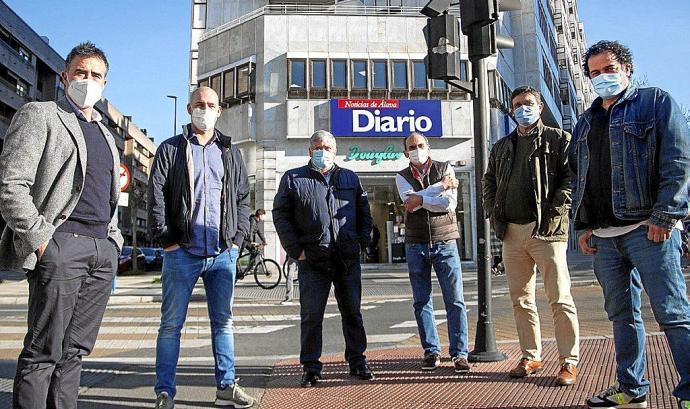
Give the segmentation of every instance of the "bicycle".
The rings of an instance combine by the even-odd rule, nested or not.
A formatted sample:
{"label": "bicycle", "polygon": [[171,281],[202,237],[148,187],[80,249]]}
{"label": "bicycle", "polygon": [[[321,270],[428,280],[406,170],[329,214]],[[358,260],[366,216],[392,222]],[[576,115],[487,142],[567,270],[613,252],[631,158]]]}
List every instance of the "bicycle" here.
{"label": "bicycle", "polygon": [[293,281],[294,282],[298,281],[298,265],[297,260],[290,257],[287,257],[284,261],[282,269],[283,273],[283,277],[287,280],[288,276],[288,272],[292,273]]}
{"label": "bicycle", "polygon": [[[246,248],[249,252],[243,254],[238,257],[237,272],[235,282],[243,279],[253,271],[253,274],[256,282],[262,289],[272,289],[279,285],[281,278],[281,269],[279,264],[274,260],[265,258],[260,250],[259,246],[250,243]],[[239,260],[249,256],[248,264],[244,267],[239,266]]]}

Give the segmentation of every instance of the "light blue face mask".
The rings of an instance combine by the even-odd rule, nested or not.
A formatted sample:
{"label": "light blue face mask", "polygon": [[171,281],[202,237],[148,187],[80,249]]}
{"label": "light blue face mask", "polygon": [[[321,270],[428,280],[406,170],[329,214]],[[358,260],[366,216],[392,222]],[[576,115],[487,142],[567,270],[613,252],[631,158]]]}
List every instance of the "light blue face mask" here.
{"label": "light blue face mask", "polygon": [[334,153],[322,149],[318,149],[313,151],[312,158],[312,162],[317,169],[322,170],[329,170],[333,165],[335,157]]}
{"label": "light blue face mask", "polygon": [[625,87],[624,82],[625,74],[621,72],[619,73],[604,73],[599,75],[591,80],[596,94],[603,98],[610,98],[619,94],[624,91]]}
{"label": "light blue face mask", "polygon": [[527,127],[532,125],[538,121],[540,117],[540,113],[538,105],[533,106],[527,105],[523,105],[514,110],[514,115],[516,120],[520,126]]}

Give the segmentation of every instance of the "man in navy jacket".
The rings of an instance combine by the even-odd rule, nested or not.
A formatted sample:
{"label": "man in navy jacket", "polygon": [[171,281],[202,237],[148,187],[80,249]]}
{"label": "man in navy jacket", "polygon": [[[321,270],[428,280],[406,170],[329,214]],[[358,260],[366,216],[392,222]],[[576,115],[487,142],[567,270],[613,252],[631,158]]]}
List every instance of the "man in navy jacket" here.
{"label": "man in navy jacket", "polygon": [[342,318],[346,346],[345,357],[349,364],[351,375],[364,380],[371,380],[374,376],[369,368],[364,354],[367,343],[360,307],[361,301],[361,278],[360,251],[369,244],[372,222],[367,196],[355,172],[335,166],[336,141],[331,133],[317,130],[311,137],[309,152],[311,159],[307,165],[287,171],[283,176],[274,202],[273,221],[283,246],[291,258],[298,260],[301,312],[301,347],[300,358],[304,371],[300,386],[307,387],[316,384],[321,378],[322,326],[325,309],[331,285],[335,287],[335,295]]}

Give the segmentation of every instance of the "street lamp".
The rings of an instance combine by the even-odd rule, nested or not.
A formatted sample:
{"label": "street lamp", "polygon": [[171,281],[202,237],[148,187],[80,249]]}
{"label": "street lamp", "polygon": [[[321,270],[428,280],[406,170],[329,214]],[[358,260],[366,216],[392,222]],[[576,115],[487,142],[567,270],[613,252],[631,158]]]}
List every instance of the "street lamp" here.
{"label": "street lamp", "polygon": [[172,136],[176,135],[177,129],[177,121],[176,117],[177,111],[177,101],[178,97],[173,95],[167,95],[167,97],[173,99],[174,101],[174,127]]}

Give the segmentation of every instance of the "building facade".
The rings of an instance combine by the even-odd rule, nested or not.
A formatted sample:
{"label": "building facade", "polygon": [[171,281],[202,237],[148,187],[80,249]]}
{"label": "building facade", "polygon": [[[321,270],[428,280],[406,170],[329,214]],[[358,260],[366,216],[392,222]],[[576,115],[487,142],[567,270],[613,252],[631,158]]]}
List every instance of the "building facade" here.
{"label": "building facade", "polygon": [[25,103],[33,101],[48,101],[56,99],[61,87],[59,79],[59,73],[64,70],[65,61],[48,43],[48,39],[39,35],[4,3],[0,0],[0,149],[6,132],[14,113]]}
{"label": "building facade", "polygon": [[[285,171],[308,163],[308,138],[317,129],[329,130],[337,137],[338,147],[336,162],[357,172],[369,196],[374,222],[381,234],[378,254],[369,260],[383,262],[403,261],[400,253],[404,239],[403,209],[395,187],[395,174],[409,164],[403,153],[403,137],[415,129],[429,136],[433,159],[451,162],[460,181],[457,211],[460,232],[459,248],[462,259],[473,260],[476,254],[474,208],[476,192],[474,184],[472,102],[470,96],[439,81],[427,81],[424,61],[427,49],[422,32],[427,19],[419,13],[425,0],[275,1],[192,0],[193,9],[190,57],[190,91],[200,84],[210,86],[218,93],[225,108],[217,127],[231,136],[244,155],[251,178],[253,208],[270,209],[281,177]],[[552,84],[538,68],[543,63],[535,57],[528,63],[516,64],[516,59],[527,57],[518,48],[528,49],[526,42],[537,38],[524,33],[536,26],[537,20],[527,26],[528,12],[521,19],[507,12],[500,19],[500,32],[516,37],[516,50],[503,50],[490,61],[491,115],[491,141],[504,136],[515,127],[509,116],[511,90],[532,78],[545,84]],[[554,62],[555,98],[545,119],[548,124],[562,127],[563,121],[558,65]],[[284,255],[272,223],[263,224],[269,244],[267,251],[271,257],[282,259]],[[471,72],[465,41],[460,48],[462,76],[469,79]],[[542,0],[522,0],[534,10]],[[544,3],[552,16],[554,10],[550,4]],[[551,23],[552,35],[556,38],[555,26]]]}

